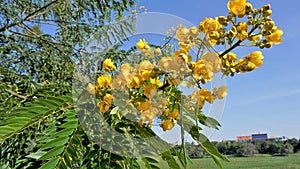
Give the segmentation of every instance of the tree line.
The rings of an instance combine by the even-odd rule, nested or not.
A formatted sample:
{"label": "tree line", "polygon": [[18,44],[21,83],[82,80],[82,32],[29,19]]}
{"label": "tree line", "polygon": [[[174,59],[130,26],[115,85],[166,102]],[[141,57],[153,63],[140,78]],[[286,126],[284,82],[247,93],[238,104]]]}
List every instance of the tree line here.
{"label": "tree line", "polygon": [[[287,156],[288,154],[297,153],[300,149],[300,139],[292,138],[293,139],[281,140],[269,139],[265,141],[259,140],[255,140],[247,142],[239,142],[234,140],[232,141],[227,141],[213,142],[214,146],[215,145],[219,152],[225,155],[237,157],[250,157],[254,155],[255,154],[269,154],[275,156]],[[201,158],[210,156],[200,147],[200,146],[193,143],[186,143],[186,147],[187,153],[191,158]],[[179,149],[181,145],[176,145],[175,148]]]}

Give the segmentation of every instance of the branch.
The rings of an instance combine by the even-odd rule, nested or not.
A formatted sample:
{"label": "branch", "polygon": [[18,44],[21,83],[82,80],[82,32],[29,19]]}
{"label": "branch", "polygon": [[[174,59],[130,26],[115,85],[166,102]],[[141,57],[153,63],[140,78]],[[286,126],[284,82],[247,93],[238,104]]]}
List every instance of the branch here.
{"label": "branch", "polygon": [[12,95],[22,99],[25,100],[27,99],[27,97],[22,95],[17,94],[17,93],[12,91],[8,89],[5,89],[6,92]]}
{"label": "branch", "polygon": [[[232,50],[238,46],[240,46],[241,42],[244,42],[240,40],[238,41],[232,46],[226,50],[221,54],[218,56],[221,58]],[[255,25],[250,31],[248,34],[249,34],[253,33],[258,26],[259,25]]]}
{"label": "branch", "polygon": [[35,17],[43,14],[49,10],[51,9],[51,8],[39,14],[36,14],[39,12],[58,2],[59,1],[54,1],[46,5],[31,13],[23,19],[22,18],[19,22],[15,22],[7,25],[1,28],[0,27],[0,32],[2,32],[8,29],[9,28],[13,27],[31,19],[33,17]]}

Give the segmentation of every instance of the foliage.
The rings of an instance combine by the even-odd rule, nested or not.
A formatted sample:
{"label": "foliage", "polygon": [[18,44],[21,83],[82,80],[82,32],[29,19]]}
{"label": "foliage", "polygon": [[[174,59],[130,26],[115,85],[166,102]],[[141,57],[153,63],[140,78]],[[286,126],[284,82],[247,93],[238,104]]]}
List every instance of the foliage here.
{"label": "foliage", "polygon": [[[279,155],[283,156],[294,153],[297,150],[298,140],[294,138],[292,139],[288,139],[283,141],[271,139],[269,139],[266,141],[258,140],[254,140],[251,142],[246,142],[228,141],[224,141],[216,143],[216,147],[220,152],[221,153],[227,155],[232,155],[240,157],[247,156],[251,156],[255,154],[264,154]],[[294,145],[290,144],[294,142]]]}

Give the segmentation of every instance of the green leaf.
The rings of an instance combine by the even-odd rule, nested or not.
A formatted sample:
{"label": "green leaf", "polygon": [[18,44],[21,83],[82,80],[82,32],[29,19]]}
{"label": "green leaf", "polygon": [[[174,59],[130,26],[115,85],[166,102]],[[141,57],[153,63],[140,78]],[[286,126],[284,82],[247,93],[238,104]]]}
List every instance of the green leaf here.
{"label": "green leaf", "polygon": [[156,159],[148,157],[145,157],[145,159],[151,163],[158,163],[160,162],[156,160]]}
{"label": "green leaf", "polygon": [[189,132],[194,140],[196,140],[199,145],[209,154],[211,155],[218,166],[220,165],[218,159],[219,158],[225,161],[229,162],[229,160],[218,151],[214,145],[210,142],[206,136],[200,133],[199,132],[199,127],[197,126],[193,126]]}
{"label": "green leaf", "polygon": [[52,157],[56,156],[60,154],[64,151],[64,145],[62,145],[57,147],[56,147],[52,149],[39,158],[38,160],[46,160]]}
{"label": "green leaf", "polygon": [[119,108],[118,106],[116,107],[114,107],[110,112],[110,114],[116,114],[118,112]]}
{"label": "green leaf", "polygon": [[68,136],[64,137],[60,137],[53,140],[49,142],[48,142],[42,146],[41,145],[41,149],[45,149],[59,146],[66,144],[68,140]]}
{"label": "green leaf", "polygon": [[205,122],[206,126],[210,127],[211,128],[219,129],[219,127],[221,127],[220,123],[218,121],[211,117],[207,117],[207,118]]}
{"label": "green leaf", "polygon": [[78,121],[69,121],[65,123],[60,126],[60,128],[77,128],[78,124]]}
{"label": "green leaf", "polygon": [[32,153],[26,156],[28,158],[38,159],[46,153],[47,152],[41,151],[37,151],[39,152]]}
{"label": "green leaf", "polygon": [[46,163],[42,165],[39,169],[51,169],[55,168],[58,163],[60,158],[58,157],[54,157],[56,158],[53,158]]}
{"label": "green leaf", "polygon": [[181,168],[174,157],[172,155],[169,151],[162,153],[161,156],[162,157],[164,161],[166,161],[171,169],[175,168],[173,169]]}
{"label": "green leaf", "polygon": [[217,166],[221,169],[223,168],[223,167],[219,159],[213,155],[211,155],[212,158]]}
{"label": "green leaf", "polygon": [[38,106],[34,106],[36,107],[31,107],[27,109],[31,110],[29,111],[32,112],[39,114],[42,114],[50,110],[52,110],[46,107]]}
{"label": "green leaf", "polygon": [[54,134],[54,137],[58,137],[67,136],[71,135],[74,131],[74,128],[67,128],[65,129],[64,129]]}
{"label": "green leaf", "polygon": [[7,126],[2,126],[0,127],[1,131],[0,129],[0,135],[6,135],[8,133],[13,132],[16,130],[14,128]]}

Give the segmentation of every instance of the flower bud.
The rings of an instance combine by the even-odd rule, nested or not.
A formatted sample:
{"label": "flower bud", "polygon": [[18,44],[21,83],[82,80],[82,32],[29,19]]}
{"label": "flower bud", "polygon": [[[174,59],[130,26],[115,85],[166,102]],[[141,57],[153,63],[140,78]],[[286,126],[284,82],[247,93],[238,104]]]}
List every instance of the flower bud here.
{"label": "flower bud", "polygon": [[272,14],[272,10],[267,10],[263,13],[264,17],[267,17],[271,15]]}
{"label": "flower bud", "polygon": [[246,5],[245,9],[247,14],[248,13],[249,13],[253,11],[253,8],[251,3],[247,2]]}
{"label": "flower bud", "polygon": [[267,48],[272,48],[272,43],[268,42],[265,44],[266,49]]}
{"label": "flower bud", "polygon": [[160,48],[156,48],[154,51],[154,54],[159,55],[162,53]]}
{"label": "flower bud", "polygon": [[270,4],[266,4],[263,8],[265,11],[270,9],[271,7],[271,5]]}

